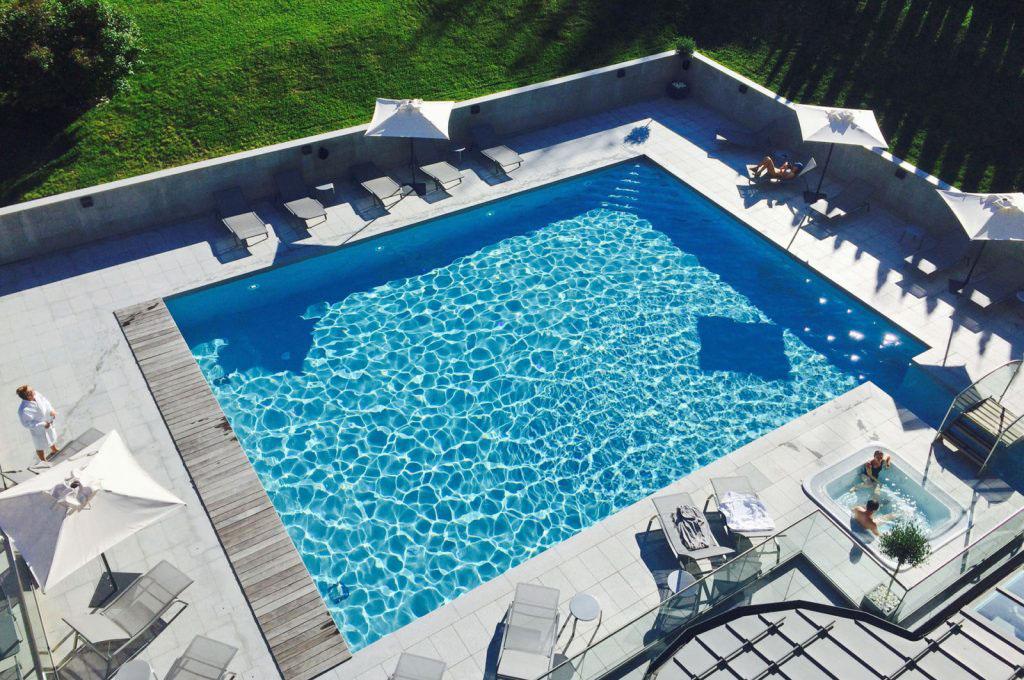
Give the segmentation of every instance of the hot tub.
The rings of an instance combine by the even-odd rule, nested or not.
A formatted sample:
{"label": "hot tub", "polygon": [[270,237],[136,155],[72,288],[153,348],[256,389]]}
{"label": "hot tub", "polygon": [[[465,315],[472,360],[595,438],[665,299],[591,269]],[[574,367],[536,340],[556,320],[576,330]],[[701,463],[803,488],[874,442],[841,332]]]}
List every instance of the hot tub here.
{"label": "hot tub", "polygon": [[[869,551],[885,564],[896,566],[878,552],[878,538],[862,528],[852,517],[852,507],[864,504],[873,497],[881,503],[875,517],[906,518],[918,525],[930,538],[932,552],[964,531],[967,525],[967,511],[947,493],[930,482],[923,482],[924,476],[884,444],[872,443],[803,481],[803,488],[813,501],[845,528]],[[863,467],[877,449],[891,458],[891,466],[882,473],[878,489],[868,482]],[[880,522],[880,529],[884,534],[887,522]]]}

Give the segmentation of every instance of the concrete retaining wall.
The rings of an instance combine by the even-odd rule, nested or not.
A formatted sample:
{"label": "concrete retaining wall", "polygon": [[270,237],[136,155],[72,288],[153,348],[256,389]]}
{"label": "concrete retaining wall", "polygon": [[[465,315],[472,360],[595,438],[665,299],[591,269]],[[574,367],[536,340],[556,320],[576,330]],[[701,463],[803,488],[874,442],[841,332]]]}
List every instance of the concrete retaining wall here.
{"label": "concrete retaining wall", "polygon": [[[349,166],[372,158],[382,168],[407,162],[409,147],[407,140],[364,137],[365,126],[358,126],[66,193],[0,208],[0,263],[15,261],[60,248],[166,224],[213,211],[212,193],[228,186],[240,186],[251,201],[274,196],[273,174],[298,166],[309,183],[347,179]],[[515,134],[658,96],[679,65],[679,58],[668,52],[463,102],[454,107],[450,128],[454,140],[464,140],[472,123],[489,122],[499,134]]]}
{"label": "concrete retaining wall", "polygon": [[[0,209],[0,263],[15,261],[54,249],[166,224],[213,211],[212,194],[228,186],[239,185],[251,200],[274,197],[273,174],[298,166],[309,184],[347,179],[349,166],[371,158],[382,167],[405,164],[409,150],[407,140],[366,138],[363,125],[27,202]],[[697,53],[682,71],[682,60],[671,51],[640,59],[458,103],[450,120],[453,140],[466,140],[470,126],[480,121],[492,124],[499,134],[512,135],[662,95],[666,83],[681,72],[698,100],[751,130],[776,122],[775,131],[783,145],[824,162],[827,146],[801,144],[792,102]],[[836,146],[828,173],[848,181],[859,180],[874,188],[876,200],[911,222],[938,234],[960,227],[934,190],[947,184],[884,151]],[[1024,251],[1003,248],[1024,258]]]}

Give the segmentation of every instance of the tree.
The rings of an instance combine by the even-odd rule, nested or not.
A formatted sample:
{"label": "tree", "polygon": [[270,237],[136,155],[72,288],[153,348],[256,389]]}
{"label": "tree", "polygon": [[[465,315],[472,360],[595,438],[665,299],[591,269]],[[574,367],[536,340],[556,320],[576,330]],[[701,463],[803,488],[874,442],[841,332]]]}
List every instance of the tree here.
{"label": "tree", "polygon": [[138,63],[141,51],[138,28],[130,17],[104,0],[14,0],[0,8],[0,100],[6,107],[23,112],[45,111],[67,106],[89,104],[123,90]]}
{"label": "tree", "polygon": [[914,567],[921,565],[929,558],[931,547],[928,538],[916,524],[905,520],[898,520],[880,537],[880,549],[883,555],[897,562],[897,566],[887,587],[886,594],[887,599],[897,574],[904,564]]}

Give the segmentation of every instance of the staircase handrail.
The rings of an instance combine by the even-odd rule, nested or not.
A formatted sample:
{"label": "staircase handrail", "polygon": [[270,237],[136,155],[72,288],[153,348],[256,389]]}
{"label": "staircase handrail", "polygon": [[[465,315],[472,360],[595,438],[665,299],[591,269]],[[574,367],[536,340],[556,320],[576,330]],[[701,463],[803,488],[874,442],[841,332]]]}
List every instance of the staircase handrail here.
{"label": "staircase handrail", "polygon": [[[937,432],[944,432],[951,414],[962,396],[967,393],[978,384],[985,380],[990,376],[1008,366],[1015,364],[1019,367],[1024,359],[1010,360],[991,370],[984,375],[973,382],[958,393],[952,402],[944,417],[940,426]],[[1011,377],[1010,381],[1014,380]]]}

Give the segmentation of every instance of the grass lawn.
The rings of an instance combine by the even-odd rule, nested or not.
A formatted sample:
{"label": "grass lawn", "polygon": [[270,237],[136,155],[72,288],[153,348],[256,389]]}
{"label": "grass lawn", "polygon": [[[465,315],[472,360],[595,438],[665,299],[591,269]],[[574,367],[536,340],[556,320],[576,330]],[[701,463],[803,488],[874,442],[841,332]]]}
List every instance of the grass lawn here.
{"label": "grass lawn", "polygon": [[642,2],[563,0],[113,0],[137,18],[147,52],[128,92],[88,111],[67,111],[43,119],[15,120],[7,113],[0,128],[0,202],[11,203],[368,121],[375,96],[463,99],[671,48],[680,34],[693,34],[702,52],[797,101],[874,108],[896,154],[965,189],[1001,191],[1024,188],[1024,3],[1014,0],[792,0],[783,4],[755,0],[649,0]]}

